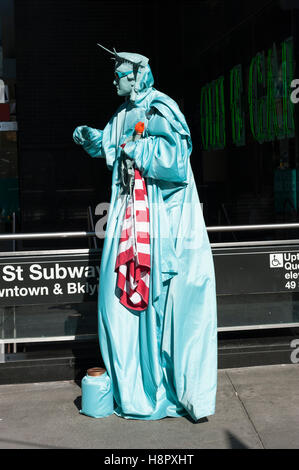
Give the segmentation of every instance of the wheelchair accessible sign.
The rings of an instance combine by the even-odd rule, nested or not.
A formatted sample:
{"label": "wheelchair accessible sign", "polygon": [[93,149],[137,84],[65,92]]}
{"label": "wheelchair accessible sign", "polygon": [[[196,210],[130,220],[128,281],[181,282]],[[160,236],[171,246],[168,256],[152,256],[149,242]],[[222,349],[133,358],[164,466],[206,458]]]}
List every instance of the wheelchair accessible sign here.
{"label": "wheelchair accessible sign", "polygon": [[214,259],[217,287],[217,294],[222,295],[231,295],[261,293],[266,293],[299,292],[299,245],[293,246],[280,246],[276,247],[277,251],[273,251],[273,247],[246,248],[230,249],[218,249],[214,250]]}
{"label": "wheelchair accessible sign", "polygon": [[273,253],[269,255],[269,259],[270,269],[280,269],[284,286],[286,290],[294,290],[299,289],[299,252],[296,253],[292,252],[285,252],[283,253]]}

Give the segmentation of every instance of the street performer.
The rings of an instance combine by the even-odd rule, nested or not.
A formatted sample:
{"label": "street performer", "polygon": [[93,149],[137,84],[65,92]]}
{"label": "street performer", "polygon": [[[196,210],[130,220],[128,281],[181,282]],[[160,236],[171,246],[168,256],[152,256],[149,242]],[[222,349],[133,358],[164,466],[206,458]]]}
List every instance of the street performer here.
{"label": "street performer", "polygon": [[100,270],[98,308],[98,328],[101,353],[112,384],[115,405],[114,414],[125,418],[151,420],[189,415],[195,421],[215,413],[217,382],[217,307],[213,258],[190,162],[192,144],[188,125],[176,102],[153,87],[154,79],[147,58],[141,54],[111,51],[100,46],[111,54],[115,61],[115,85],[119,96],[126,98],[102,131],[83,125],[75,129],[73,139],[92,157],[104,158],[108,167],[112,172],[112,194]]}

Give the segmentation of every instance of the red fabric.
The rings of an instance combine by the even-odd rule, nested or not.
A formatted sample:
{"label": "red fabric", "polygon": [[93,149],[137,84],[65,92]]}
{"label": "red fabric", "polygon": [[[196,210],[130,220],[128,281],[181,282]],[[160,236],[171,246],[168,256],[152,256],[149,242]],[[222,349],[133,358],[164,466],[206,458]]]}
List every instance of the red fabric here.
{"label": "red fabric", "polygon": [[0,103],[0,121],[2,121],[6,122],[10,121],[10,107],[9,103]]}
{"label": "red fabric", "polygon": [[124,306],[137,311],[145,310],[148,306],[149,294],[150,268],[150,245],[149,222],[149,211],[146,184],[144,179],[140,174],[139,170],[135,169],[135,181],[133,195],[129,197],[122,226],[122,230],[119,242],[119,247],[115,269],[117,273],[117,285],[121,291],[120,301]]}

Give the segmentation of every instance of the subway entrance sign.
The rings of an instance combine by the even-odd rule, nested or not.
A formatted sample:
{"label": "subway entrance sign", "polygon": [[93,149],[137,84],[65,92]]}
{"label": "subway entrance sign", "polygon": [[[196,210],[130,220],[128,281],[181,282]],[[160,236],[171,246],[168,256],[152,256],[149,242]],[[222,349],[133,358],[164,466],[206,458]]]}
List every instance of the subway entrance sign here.
{"label": "subway entrance sign", "polygon": [[237,248],[221,248],[213,250],[217,287],[217,295],[261,294],[262,293],[284,293],[299,292],[299,244],[297,245],[290,245]]}
{"label": "subway entrance sign", "polygon": [[59,250],[54,252],[35,252],[7,254],[0,253],[0,301],[1,307],[41,304],[53,304],[91,302],[97,300],[99,272],[100,266],[100,250],[69,250],[63,251]]}
{"label": "subway entrance sign", "polygon": [[[0,253],[0,299],[1,307],[28,305],[75,303],[93,302],[97,301],[100,265],[100,250],[59,250],[54,252],[32,252]],[[216,275],[217,295],[230,295],[264,293],[299,292],[299,245],[293,245],[222,248],[213,248],[213,255]]]}

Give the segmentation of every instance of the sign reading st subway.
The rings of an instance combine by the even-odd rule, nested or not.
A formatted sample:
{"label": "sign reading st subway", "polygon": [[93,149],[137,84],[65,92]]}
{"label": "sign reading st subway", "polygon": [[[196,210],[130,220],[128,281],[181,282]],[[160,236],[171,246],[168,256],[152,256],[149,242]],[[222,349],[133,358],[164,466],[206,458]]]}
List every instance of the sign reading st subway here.
{"label": "sign reading st subway", "polygon": [[62,256],[55,259],[51,256],[47,259],[37,262],[37,260],[25,258],[21,260],[9,259],[4,263],[0,261],[0,306],[15,306],[27,304],[56,304],[69,302],[78,303],[97,300],[99,272],[100,271],[99,260],[99,255],[92,257],[86,255],[78,256],[73,260]]}
{"label": "sign reading st subway", "polygon": [[[40,264],[35,263],[29,266],[26,273],[29,279],[36,281],[43,279],[46,280],[60,280],[65,279],[68,277],[72,279],[85,277],[88,278],[93,278],[99,275],[100,266],[62,266],[58,263],[56,263],[51,267],[44,267]],[[4,265],[1,271],[2,280],[7,282],[20,281],[24,281],[24,266],[18,265]]]}

